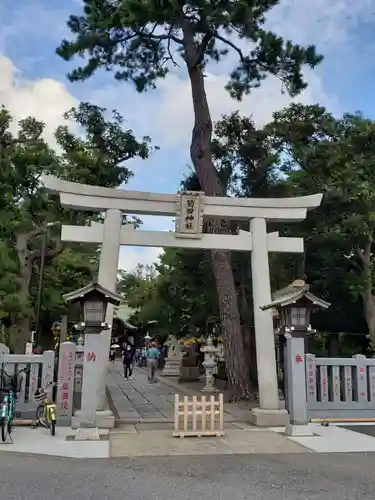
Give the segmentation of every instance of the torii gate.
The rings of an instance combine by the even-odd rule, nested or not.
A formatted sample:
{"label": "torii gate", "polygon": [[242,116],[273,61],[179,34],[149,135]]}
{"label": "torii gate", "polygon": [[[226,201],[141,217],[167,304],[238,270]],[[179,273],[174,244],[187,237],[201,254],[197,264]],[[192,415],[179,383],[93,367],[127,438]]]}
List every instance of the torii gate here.
{"label": "torii gate", "polygon": [[[252,410],[254,424],[266,426],[276,426],[286,424],[287,412],[280,408],[277,379],[272,312],[260,307],[271,302],[270,276],[268,252],[303,253],[303,238],[280,237],[277,232],[267,233],[267,222],[287,222],[300,221],[306,218],[307,211],[320,206],[322,194],[291,198],[267,198],[263,199],[249,198],[209,197],[200,192],[189,191],[177,194],[160,194],[99,187],[64,181],[52,176],[45,176],[43,180],[47,191],[58,193],[63,207],[81,211],[105,212],[105,223],[93,223],[89,226],[79,226],[63,225],[62,230],[62,241],[102,244],[98,282],[106,288],[115,292],[120,245],[251,251],[253,299],[260,408]],[[122,226],[123,213],[171,216],[175,217],[176,223],[174,232],[140,230],[131,225]],[[203,219],[208,218],[244,220],[248,221],[250,231],[239,231],[237,235],[209,234],[203,232]],[[110,343],[110,334],[103,332],[103,345],[101,386],[98,391],[98,410],[102,410],[105,398],[106,361]],[[106,322],[112,323],[113,309],[108,307]]]}

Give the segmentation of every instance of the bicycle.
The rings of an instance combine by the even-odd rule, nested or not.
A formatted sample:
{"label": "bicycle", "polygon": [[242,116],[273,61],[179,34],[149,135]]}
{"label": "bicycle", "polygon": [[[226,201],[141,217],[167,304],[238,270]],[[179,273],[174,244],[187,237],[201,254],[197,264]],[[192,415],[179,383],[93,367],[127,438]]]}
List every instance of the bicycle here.
{"label": "bicycle", "polygon": [[22,373],[28,374],[29,369],[25,368],[11,375],[7,374],[4,367],[1,371],[2,379],[2,385],[4,382],[4,378],[6,378],[5,384],[0,389],[0,393],[4,393],[3,398],[0,404],[0,416],[1,438],[3,442],[7,441],[8,435],[12,443],[14,443],[11,436],[15,410],[15,404],[17,396],[21,391],[22,378],[19,382],[19,375]]}
{"label": "bicycle", "polygon": [[51,386],[56,386],[56,383],[50,382],[46,388],[42,388],[38,389],[34,395],[34,400],[37,405],[36,412],[36,416],[37,420],[44,428],[48,428],[52,436],[54,436],[56,431],[57,412],[56,405],[50,398],[47,388]]}

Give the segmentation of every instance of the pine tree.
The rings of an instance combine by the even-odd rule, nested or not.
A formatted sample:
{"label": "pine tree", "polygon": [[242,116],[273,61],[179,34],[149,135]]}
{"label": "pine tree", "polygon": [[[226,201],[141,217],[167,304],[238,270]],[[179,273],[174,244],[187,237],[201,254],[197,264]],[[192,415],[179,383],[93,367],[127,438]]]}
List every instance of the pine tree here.
{"label": "pine tree", "polygon": [[[187,2],[176,0],[84,0],[84,15],[70,17],[68,25],[75,39],[71,41],[64,40],[56,52],[68,61],[75,56],[87,56],[86,63],[69,74],[71,81],[82,81],[88,78],[100,67],[113,72],[116,79],[133,82],[139,93],[156,87],[158,79],[165,78],[171,69],[182,61],[186,67],[191,86],[194,114],[195,118],[190,149],[191,158],[200,184],[207,196],[222,196],[226,194],[219,180],[213,161],[211,149],[212,123],[204,84],[204,70],[209,60],[219,62],[230,52],[237,57],[237,65],[231,74],[226,88],[233,98],[239,100],[255,88],[269,75],[280,78],[284,90],[295,96],[307,86],[303,78],[302,69],[304,65],[314,67],[322,60],[322,56],[316,54],[314,45],[304,48],[280,37],[264,28],[266,13],[278,5],[280,0],[194,0]],[[248,394],[248,369],[242,347],[241,324],[232,270],[230,252],[212,251],[212,260],[217,289],[222,328],[226,344],[226,364],[230,385],[236,398]],[[228,232],[227,224],[224,220],[220,225],[212,221],[210,227],[212,232]]]}

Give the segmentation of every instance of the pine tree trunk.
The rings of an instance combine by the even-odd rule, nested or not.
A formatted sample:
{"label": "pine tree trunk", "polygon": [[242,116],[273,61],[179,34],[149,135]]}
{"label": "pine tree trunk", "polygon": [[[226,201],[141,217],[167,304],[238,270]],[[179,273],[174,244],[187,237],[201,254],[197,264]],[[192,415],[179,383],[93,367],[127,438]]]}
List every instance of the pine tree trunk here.
{"label": "pine tree trunk", "polygon": [[240,292],[239,296],[240,298],[240,315],[242,319],[242,336],[246,363],[249,368],[249,387],[251,399],[256,399],[258,391],[257,368],[256,354],[255,335],[254,328],[250,328],[248,318],[249,314],[247,312],[249,306],[249,302],[244,284],[245,276],[243,273],[241,277]]}
{"label": "pine tree trunk", "polygon": [[[249,395],[249,374],[244,353],[241,329],[241,324],[237,296],[232,268],[230,252],[213,250],[211,254],[214,275],[216,283],[220,316],[223,331],[225,351],[225,360],[229,384],[235,399]],[[197,58],[197,49],[192,43],[191,35],[186,27],[185,34],[185,56],[188,68],[192,92],[194,115],[195,119],[190,150],[192,161],[201,186],[207,196],[221,196],[225,195],[219,181],[213,162],[211,151],[212,125],[204,84],[204,79],[201,67],[192,61]],[[211,232],[222,232],[226,229],[225,224],[212,221],[210,225]]]}
{"label": "pine tree trunk", "polygon": [[371,258],[372,250],[372,236],[367,243],[364,249],[356,248],[356,252],[361,264],[362,270],[362,276],[364,289],[362,293],[364,313],[370,338],[373,345],[375,345],[375,298],[372,293],[373,286],[372,273],[372,262]]}
{"label": "pine tree trunk", "polygon": [[28,234],[22,234],[17,236],[16,248],[20,269],[20,286],[19,295],[22,308],[26,310],[26,314],[20,318],[16,325],[12,326],[11,343],[13,349],[16,354],[24,354],[26,345],[30,338],[30,319],[27,311],[29,299],[29,290],[32,271],[32,262],[29,257],[28,244]]}

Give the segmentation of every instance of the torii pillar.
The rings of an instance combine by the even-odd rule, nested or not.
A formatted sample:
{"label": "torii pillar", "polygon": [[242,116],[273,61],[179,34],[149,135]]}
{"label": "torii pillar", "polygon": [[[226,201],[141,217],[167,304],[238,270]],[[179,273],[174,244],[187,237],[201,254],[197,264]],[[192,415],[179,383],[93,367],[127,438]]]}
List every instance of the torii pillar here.
{"label": "torii pillar", "polygon": [[253,218],[250,222],[250,229],[253,240],[253,245],[251,257],[253,300],[255,332],[259,401],[259,407],[251,410],[251,420],[253,424],[262,427],[274,427],[288,425],[288,412],[280,407],[278,388],[274,330],[272,310],[262,310],[260,307],[271,302],[271,294],[269,260],[269,251],[267,243],[267,236],[266,219],[260,218]]}
{"label": "torii pillar", "polygon": [[[121,229],[123,218],[122,210],[110,209],[105,212],[105,220],[103,226],[103,237],[100,256],[100,260],[98,278],[98,283],[108,290],[116,293],[116,288],[117,280],[121,233]],[[114,427],[114,418],[112,412],[106,408],[106,381],[108,369],[108,359],[111,340],[112,329],[101,331],[102,343],[102,349],[103,355],[100,360],[99,367],[100,367],[99,384],[97,394],[97,410],[100,411],[105,419],[113,420]],[[114,309],[114,305],[108,304],[105,321],[109,325],[113,325]],[[110,426],[110,421],[108,420],[108,426]]]}

